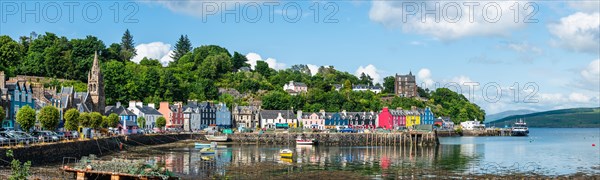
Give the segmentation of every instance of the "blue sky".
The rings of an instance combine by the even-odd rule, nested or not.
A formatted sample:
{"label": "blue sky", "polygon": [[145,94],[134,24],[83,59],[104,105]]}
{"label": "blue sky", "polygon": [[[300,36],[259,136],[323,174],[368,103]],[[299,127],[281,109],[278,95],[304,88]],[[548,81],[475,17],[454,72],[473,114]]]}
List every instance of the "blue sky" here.
{"label": "blue sky", "polygon": [[[33,31],[38,33],[51,32],[70,38],[82,38],[88,35],[98,36],[107,45],[119,41],[126,28],[132,32],[138,49],[138,60],[144,56],[169,61],[168,54],[180,34],[187,34],[195,46],[214,44],[245,54],[253,61],[260,59],[267,60],[273,68],[284,68],[295,64],[332,65],[337,69],[353,73],[366,72],[380,81],[384,77],[398,73],[405,74],[410,71],[417,76],[418,82],[431,87],[436,81],[442,85],[452,82],[462,84],[462,93],[468,96],[468,86],[464,86],[465,82],[477,82],[472,100],[481,106],[489,113],[515,109],[544,110],[573,107],[594,107],[600,104],[599,52],[600,48],[600,18],[598,1],[562,1],[557,2],[539,1],[467,1],[480,4],[473,6],[473,21],[469,20],[469,7],[462,1],[299,1],[240,1],[181,0],[177,1],[88,1],[84,2],[68,1],[2,1],[0,11],[0,33],[15,38]],[[496,102],[496,87],[484,88],[484,84],[497,83],[503,95]],[[421,14],[423,9],[434,9],[436,2],[440,8],[432,14]],[[536,91],[522,87],[530,82],[535,83]],[[533,94],[529,103],[522,102],[527,94]],[[508,89],[516,83],[519,87],[519,91]],[[514,102],[515,92],[519,93],[518,102]],[[487,101],[482,95],[488,89]],[[457,12],[464,12],[456,21]],[[503,13],[498,17],[495,9]],[[434,20],[439,13],[439,22]],[[515,13],[519,15],[515,23]],[[534,21],[527,24],[523,20]]]}

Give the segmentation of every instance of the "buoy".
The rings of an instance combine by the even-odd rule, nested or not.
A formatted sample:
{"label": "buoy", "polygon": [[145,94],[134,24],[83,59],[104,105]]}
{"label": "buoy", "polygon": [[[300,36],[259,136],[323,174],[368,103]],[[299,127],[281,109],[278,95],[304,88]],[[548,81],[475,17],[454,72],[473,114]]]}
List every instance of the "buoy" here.
{"label": "buoy", "polygon": [[593,144],[592,143],[592,147],[595,147],[597,145]]}

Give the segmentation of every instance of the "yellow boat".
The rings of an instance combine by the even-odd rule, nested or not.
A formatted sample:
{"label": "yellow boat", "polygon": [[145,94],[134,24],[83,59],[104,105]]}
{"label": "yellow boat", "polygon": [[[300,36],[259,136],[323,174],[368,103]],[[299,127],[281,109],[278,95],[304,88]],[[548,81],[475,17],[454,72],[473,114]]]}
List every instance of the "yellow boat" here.
{"label": "yellow boat", "polygon": [[292,158],[293,156],[293,152],[289,149],[284,149],[280,150],[280,156],[283,158]]}
{"label": "yellow boat", "polygon": [[200,150],[200,153],[203,154],[214,154],[215,152],[215,150],[211,148],[204,148]]}

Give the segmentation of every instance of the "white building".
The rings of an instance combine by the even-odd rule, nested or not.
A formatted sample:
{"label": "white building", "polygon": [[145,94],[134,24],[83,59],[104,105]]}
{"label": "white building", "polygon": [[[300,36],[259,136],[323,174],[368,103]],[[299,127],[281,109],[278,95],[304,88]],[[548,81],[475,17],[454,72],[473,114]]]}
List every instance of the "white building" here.
{"label": "white building", "polygon": [[293,111],[283,110],[261,110],[260,113],[260,122],[261,128],[266,128],[271,129],[279,127],[287,127],[289,128],[298,126],[297,125],[298,121],[294,112]]}
{"label": "white building", "polygon": [[299,82],[290,81],[290,82],[284,85],[283,90],[293,95],[296,95],[303,92],[307,92],[308,90],[308,88],[306,84]]}
{"label": "white building", "polygon": [[376,86],[360,85],[354,85],[352,88],[353,91],[369,91],[373,92],[377,94],[381,93],[382,89],[382,87]]}
{"label": "white building", "polygon": [[145,126],[146,127],[139,127],[141,128],[148,129],[152,129],[156,127],[156,120],[160,117],[162,117],[162,114],[155,109],[155,105],[152,103],[150,103],[146,106],[144,106],[142,102],[130,101],[129,103],[129,107],[126,109],[132,112],[138,117],[144,117],[145,121],[146,121]]}
{"label": "white building", "polygon": [[463,130],[480,130],[485,129],[485,125],[480,123],[480,122],[476,120],[474,121],[469,121],[461,122],[460,124]]}

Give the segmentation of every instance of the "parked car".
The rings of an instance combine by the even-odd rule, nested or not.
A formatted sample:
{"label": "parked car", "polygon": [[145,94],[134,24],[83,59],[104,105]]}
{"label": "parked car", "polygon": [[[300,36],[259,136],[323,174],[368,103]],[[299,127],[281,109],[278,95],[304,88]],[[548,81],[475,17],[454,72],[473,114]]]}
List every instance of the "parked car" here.
{"label": "parked car", "polygon": [[13,144],[17,141],[9,137],[8,136],[5,132],[0,132],[0,145],[4,146],[7,145]]}
{"label": "parked car", "polygon": [[1,135],[10,139],[14,143],[24,143],[28,144],[28,143],[32,142],[29,138],[21,136],[21,135],[14,133],[13,132],[15,131],[2,131],[0,134]]}
{"label": "parked car", "polygon": [[17,135],[25,139],[30,143],[34,143],[38,142],[38,138],[35,137],[22,131],[10,131],[9,133]]}
{"label": "parked car", "polygon": [[48,131],[35,131],[31,133],[32,136],[37,137],[38,137],[38,140],[45,142],[55,142],[60,140],[60,138],[54,132]]}

